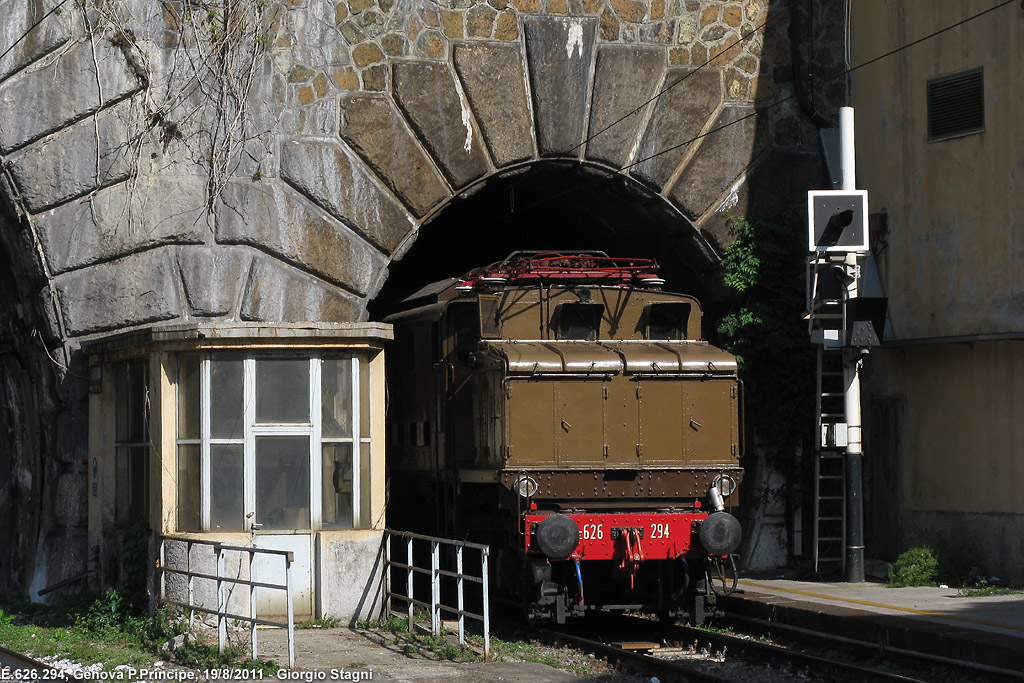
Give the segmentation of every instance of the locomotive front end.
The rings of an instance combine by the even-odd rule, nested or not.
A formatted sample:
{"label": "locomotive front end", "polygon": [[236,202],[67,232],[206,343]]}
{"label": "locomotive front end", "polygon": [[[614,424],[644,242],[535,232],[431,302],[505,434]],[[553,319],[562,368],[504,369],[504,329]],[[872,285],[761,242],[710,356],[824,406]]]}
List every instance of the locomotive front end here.
{"label": "locomotive front end", "polygon": [[[409,485],[403,497],[417,501],[428,495],[441,504],[435,532],[489,544],[496,558],[498,590],[523,604],[530,619],[559,621],[598,609],[641,610],[701,621],[736,575],[733,557],[741,538],[739,522],[724,508],[736,505],[740,481],[742,391],[735,356],[702,340],[700,304],[692,296],[662,291],[654,261],[610,258],[601,254],[528,253],[466,275],[439,296],[440,301],[395,318],[396,324],[409,323],[407,354],[407,367],[432,367],[432,372],[398,392],[399,412],[418,420],[399,427],[399,438],[416,444],[405,447],[402,463]],[[438,436],[429,443],[410,437],[420,424],[438,425]],[[428,329],[440,357],[428,364]],[[431,381],[436,409],[422,399]]]}

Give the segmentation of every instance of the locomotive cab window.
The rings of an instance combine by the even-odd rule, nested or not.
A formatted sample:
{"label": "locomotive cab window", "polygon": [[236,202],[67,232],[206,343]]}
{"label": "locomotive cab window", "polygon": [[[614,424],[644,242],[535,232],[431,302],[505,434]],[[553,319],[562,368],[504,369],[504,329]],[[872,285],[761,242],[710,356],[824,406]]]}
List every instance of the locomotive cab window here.
{"label": "locomotive cab window", "polygon": [[649,304],[646,311],[647,325],[647,339],[683,340],[687,338],[687,328],[692,306],[688,303],[673,302]]}
{"label": "locomotive cab window", "polygon": [[603,305],[594,303],[562,303],[557,310],[557,324],[558,338],[592,341],[597,339],[601,319],[603,312]]}
{"label": "locomotive cab window", "polygon": [[475,350],[480,339],[480,327],[479,310],[476,305],[468,303],[457,303],[449,306],[447,310],[448,327],[458,360],[462,362],[468,361],[470,353]]}

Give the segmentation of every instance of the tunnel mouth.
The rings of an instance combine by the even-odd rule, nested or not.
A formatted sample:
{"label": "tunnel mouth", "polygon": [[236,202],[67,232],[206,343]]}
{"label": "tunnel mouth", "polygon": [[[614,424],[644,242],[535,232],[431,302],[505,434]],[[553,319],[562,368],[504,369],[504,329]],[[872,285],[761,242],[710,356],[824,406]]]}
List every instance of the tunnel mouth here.
{"label": "tunnel mouth", "polygon": [[402,299],[427,284],[466,273],[471,269],[499,261],[517,250],[598,250],[617,257],[654,258],[660,264],[665,289],[694,295],[707,307],[717,300],[719,257],[698,230],[676,207],[652,189],[627,176],[605,167],[578,161],[548,160],[524,164],[490,176],[454,197],[422,223],[415,241],[401,257],[390,264],[388,279],[368,308],[371,319],[379,320],[400,308]]}

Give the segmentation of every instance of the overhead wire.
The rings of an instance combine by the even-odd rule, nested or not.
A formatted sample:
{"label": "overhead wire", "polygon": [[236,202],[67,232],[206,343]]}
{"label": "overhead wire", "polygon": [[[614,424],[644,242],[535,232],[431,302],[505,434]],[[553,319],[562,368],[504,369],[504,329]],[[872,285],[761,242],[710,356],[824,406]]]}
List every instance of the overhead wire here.
{"label": "overhead wire", "polygon": [[0,59],[2,59],[9,53],[37,27],[50,16],[59,10],[69,0],[60,0],[60,2],[52,8],[23,33],[2,53],[0,53]]}
{"label": "overhead wire", "polygon": [[[962,20],[872,58],[824,80],[828,83],[848,75],[853,72],[882,60],[965,24],[1012,3],[1018,0],[1004,0],[998,4],[981,11]],[[691,144],[708,136],[775,108],[795,98],[796,94],[792,94],[777,100],[763,107],[756,108],[749,113],[729,122],[696,135],[682,142],[662,149],[650,155],[634,161],[617,169],[618,174],[638,165]],[[577,191],[583,189],[607,182],[608,177],[602,177],[574,186],[555,194],[517,208],[516,211],[524,211],[549,202]],[[650,102],[639,106],[644,106]]]}

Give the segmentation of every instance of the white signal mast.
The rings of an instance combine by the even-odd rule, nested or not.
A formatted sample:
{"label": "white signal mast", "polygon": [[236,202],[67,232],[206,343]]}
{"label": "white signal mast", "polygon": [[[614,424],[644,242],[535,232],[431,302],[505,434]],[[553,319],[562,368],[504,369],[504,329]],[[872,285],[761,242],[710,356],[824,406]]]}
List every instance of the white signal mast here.
{"label": "white signal mast", "polygon": [[815,472],[814,558],[816,571],[828,562],[838,562],[848,582],[864,582],[864,554],[862,486],[863,455],[861,420],[860,369],[868,346],[877,345],[882,330],[875,331],[864,309],[858,310],[864,262],[869,250],[867,190],[855,190],[854,108],[845,106],[840,110],[841,176],[840,189],[808,191],[809,251],[807,274],[807,316],[812,343],[818,345],[818,393],[819,439]]}

